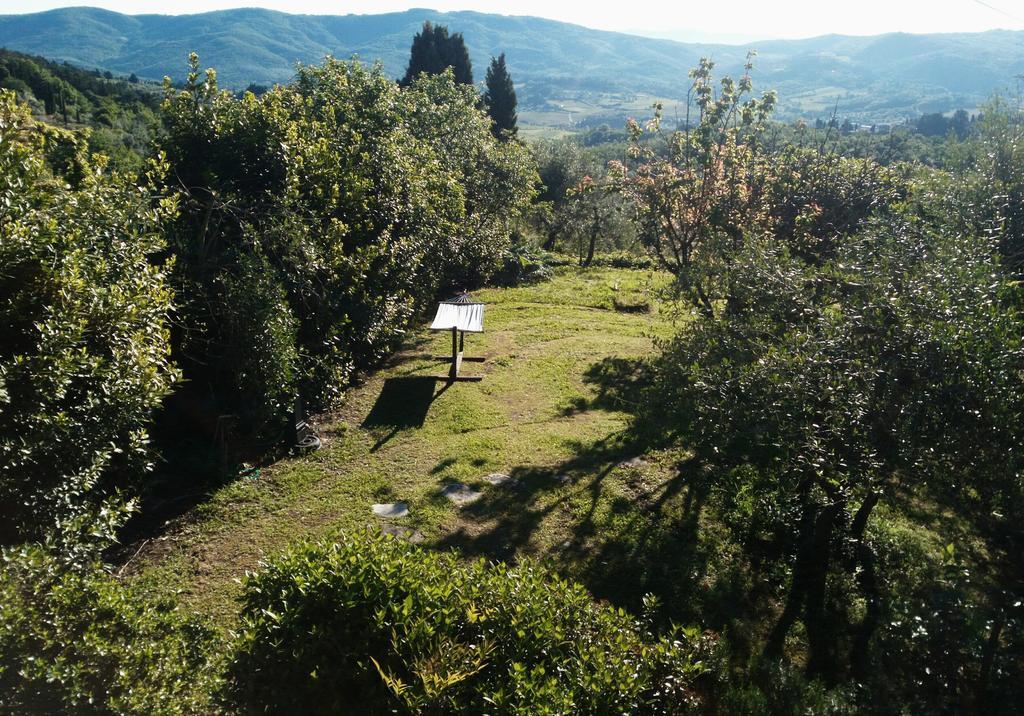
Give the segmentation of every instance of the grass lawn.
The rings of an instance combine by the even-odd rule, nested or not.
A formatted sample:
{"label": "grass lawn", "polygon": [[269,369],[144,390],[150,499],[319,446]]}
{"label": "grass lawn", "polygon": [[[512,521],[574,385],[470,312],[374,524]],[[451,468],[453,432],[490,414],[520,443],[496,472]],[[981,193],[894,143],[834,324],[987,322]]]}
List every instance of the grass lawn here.
{"label": "grass lawn", "polygon": [[[656,296],[668,278],[653,271],[565,268],[550,282],[522,288],[481,290],[474,296],[486,303],[485,334],[466,336],[466,356],[486,359],[464,363],[463,374],[484,376],[482,382],[445,383],[446,365],[439,359],[450,351],[450,334],[416,330],[393,360],[350,392],[341,410],[314,420],[324,445],[320,451],[264,467],[254,479],[240,478],[212,492],[197,506],[166,524],[142,546],[124,572],[153,591],[179,591],[186,605],[212,615],[226,628],[232,624],[240,577],[291,541],[386,525],[434,548],[458,548],[465,554],[511,561],[524,554],[551,560],[563,574],[581,579],[598,595],[634,608],[650,584],[669,577],[660,566],[660,552],[700,549],[666,526],[687,519],[686,476],[679,466],[684,455],[667,453],[640,455],[624,439],[628,416],[604,382],[628,375],[631,360],[650,353],[655,337],[672,333],[672,318]],[[456,481],[483,493],[475,502],[457,508],[439,490]],[[385,520],[371,513],[372,503],[408,502],[409,516]],[[496,471],[515,479],[494,487],[483,478]]]}

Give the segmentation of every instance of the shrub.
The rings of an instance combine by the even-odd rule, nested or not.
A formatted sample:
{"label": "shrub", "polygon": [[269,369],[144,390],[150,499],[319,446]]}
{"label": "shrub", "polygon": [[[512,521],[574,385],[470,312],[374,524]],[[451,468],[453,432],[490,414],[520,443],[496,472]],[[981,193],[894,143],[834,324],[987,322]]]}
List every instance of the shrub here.
{"label": "shrub", "polygon": [[519,240],[514,242],[503,254],[501,267],[492,279],[498,284],[505,286],[513,286],[549,280],[553,276],[548,254],[541,250],[535,249],[524,241]]}
{"label": "shrub", "polygon": [[164,714],[211,712],[211,696],[219,689],[220,665],[213,655],[213,635],[204,625],[180,614],[172,601],[153,601],[137,591],[124,587],[93,560],[76,567],[39,546],[27,546],[0,552],[0,710],[9,713],[131,713]]}
{"label": "shrub", "polygon": [[10,92],[0,91],[0,335],[0,543],[35,536],[56,525],[65,532],[88,528],[89,514],[99,508],[117,488],[133,489],[148,465],[146,424],[177,375],[169,360],[169,339],[166,320],[171,301],[162,266],[150,259],[164,247],[160,224],[174,211],[174,203],[153,195],[162,167],[137,183],[134,178],[103,174],[103,163],[87,157],[77,135],[33,123],[26,108],[19,106]]}
{"label": "shrub", "polygon": [[391,538],[368,534],[344,536],[339,543],[307,543],[296,546],[246,579],[240,641],[232,666],[233,696],[243,708],[322,714],[359,706],[364,713],[389,712],[401,705],[414,712],[473,713],[680,713],[699,704],[696,682],[703,672],[710,641],[695,630],[676,630],[658,638],[625,612],[596,604],[581,586],[561,580],[531,562],[513,568],[481,562],[461,564],[453,554],[427,552]]}
{"label": "shrub", "polygon": [[594,259],[591,265],[597,267],[605,267],[631,269],[650,270],[656,268],[655,261],[649,256],[645,254],[636,254],[624,251],[612,252],[597,255]]}

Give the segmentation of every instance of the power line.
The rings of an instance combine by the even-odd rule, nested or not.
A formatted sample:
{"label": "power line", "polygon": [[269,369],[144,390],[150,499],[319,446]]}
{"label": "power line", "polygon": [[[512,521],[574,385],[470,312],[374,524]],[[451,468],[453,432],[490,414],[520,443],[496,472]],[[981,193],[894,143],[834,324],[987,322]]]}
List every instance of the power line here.
{"label": "power line", "polygon": [[1018,22],[1024,22],[1024,19],[998,7],[994,6],[983,0],[972,0],[977,4],[1010,18]]}

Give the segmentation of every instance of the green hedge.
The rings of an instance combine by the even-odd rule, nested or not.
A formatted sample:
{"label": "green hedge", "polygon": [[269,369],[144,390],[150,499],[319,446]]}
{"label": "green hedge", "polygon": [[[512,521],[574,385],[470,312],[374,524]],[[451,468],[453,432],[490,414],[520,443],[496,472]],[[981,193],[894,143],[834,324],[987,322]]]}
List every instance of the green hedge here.
{"label": "green hedge", "polygon": [[107,502],[115,489],[135,494],[150,459],[147,431],[153,413],[178,377],[170,361],[168,317],[172,298],[158,254],[164,249],[161,224],[175,214],[174,201],[160,195],[163,167],[154,163],[151,174],[140,178],[104,173],[105,161],[87,155],[81,136],[36,122],[10,92],[0,89],[0,544],[36,538],[51,529],[66,534],[89,532],[96,512],[111,508]]}
{"label": "green hedge", "polygon": [[231,674],[233,697],[243,710],[302,713],[344,713],[358,706],[361,713],[389,712],[402,707],[414,712],[558,714],[603,713],[683,713],[700,705],[698,678],[705,673],[710,641],[697,630],[675,629],[668,636],[656,636],[624,611],[596,604],[586,590],[530,562],[516,567],[459,562],[453,554],[427,552],[392,538],[369,534],[346,535],[340,542],[301,543],[246,579],[241,632]]}
{"label": "green hedge", "polygon": [[0,713],[80,713],[189,714],[213,712],[221,681],[222,662],[216,657],[214,635],[204,624],[181,614],[172,600],[156,601],[121,584],[93,560],[76,566],[37,545],[0,552]]}

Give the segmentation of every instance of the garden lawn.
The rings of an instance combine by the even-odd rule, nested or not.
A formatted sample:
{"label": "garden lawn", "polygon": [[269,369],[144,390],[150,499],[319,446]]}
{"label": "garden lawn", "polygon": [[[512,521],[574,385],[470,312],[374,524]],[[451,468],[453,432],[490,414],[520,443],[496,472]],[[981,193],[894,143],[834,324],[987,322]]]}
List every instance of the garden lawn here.
{"label": "garden lawn", "polygon": [[[562,268],[550,282],[517,288],[480,290],[473,296],[486,303],[485,334],[466,336],[466,358],[485,358],[463,363],[463,375],[483,375],[483,381],[447,384],[445,356],[450,353],[450,334],[417,329],[387,365],[350,391],[340,411],[313,419],[324,446],[317,453],[285,459],[213,491],[196,506],[126,553],[134,556],[123,572],[156,592],[177,591],[187,606],[212,615],[225,629],[233,625],[240,577],[293,540],[327,536],[340,530],[391,529],[433,548],[457,548],[464,554],[511,561],[524,554],[550,559],[561,573],[580,579],[596,593],[636,609],[644,591],[662,578],[659,553],[684,547],[666,526],[685,520],[685,475],[680,475],[681,454],[638,454],[625,438],[628,416],[621,386],[635,359],[650,354],[655,338],[672,333],[672,317],[656,295],[668,280],[662,273],[635,270]],[[459,482],[482,494],[475,502],[459,507],[440,494],[442,487]],[[371,512],[373,503],[408,502],[409,516],[384,520]],[[495,486],[484,479],[495,472],[514,479]]]}

